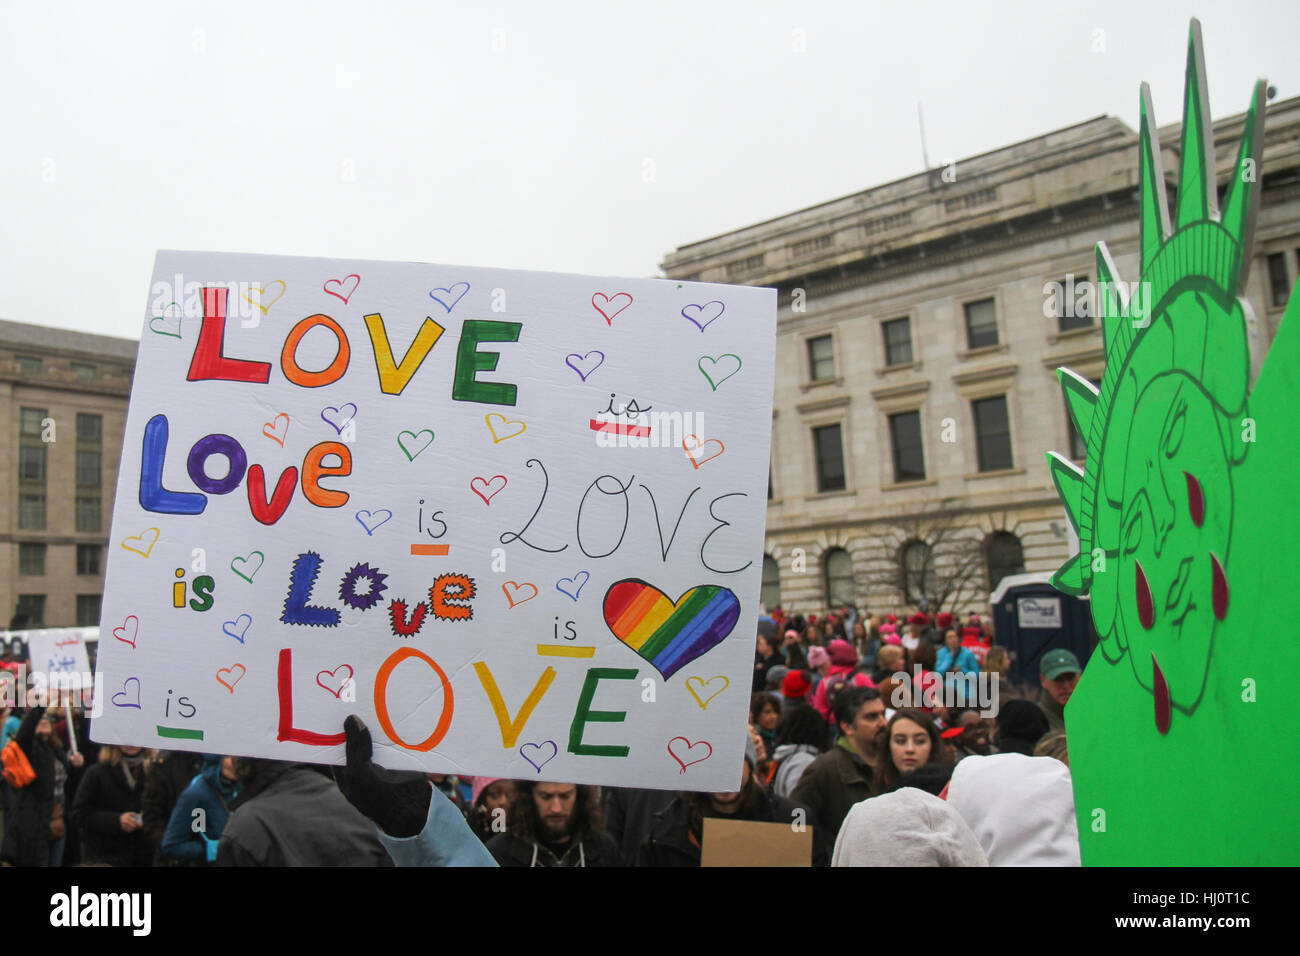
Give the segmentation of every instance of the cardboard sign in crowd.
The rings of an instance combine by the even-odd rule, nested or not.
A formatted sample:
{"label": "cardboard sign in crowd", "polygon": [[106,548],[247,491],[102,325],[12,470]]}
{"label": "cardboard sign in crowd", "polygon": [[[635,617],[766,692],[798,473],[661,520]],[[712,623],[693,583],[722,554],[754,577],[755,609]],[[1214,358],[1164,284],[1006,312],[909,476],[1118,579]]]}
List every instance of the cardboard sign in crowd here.
{"label": "cardboard sign in crowd", "polygon": [[770,441],[776,303],[774,290],[648,279],[616,279],[405,263],[160,252],[134,377],[113,520],[98,664],[107,698],[91,736],[103,742],[319,762],[343,762],[343,720],[354,712],[372,729],[378,762],[399,769],[710,791],[735,789],[741,772],[760,585]]}

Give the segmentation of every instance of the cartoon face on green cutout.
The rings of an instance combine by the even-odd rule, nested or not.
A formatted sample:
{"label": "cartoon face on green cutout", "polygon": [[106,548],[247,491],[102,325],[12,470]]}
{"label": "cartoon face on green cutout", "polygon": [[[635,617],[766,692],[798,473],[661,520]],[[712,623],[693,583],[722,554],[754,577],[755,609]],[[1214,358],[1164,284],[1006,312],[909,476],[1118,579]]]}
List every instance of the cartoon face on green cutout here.
{"label": "cartoon face on green cutout", "polygon": [[1232,488],[1229,459],[1221,442],[1220,412],[1200,382],[1176,371],[1156,377],[1136,399],[1124,448],[1119,450],[1124,462],[1122,509],[1120,513],[1114,587],[1118,588],[1116,626],[1121,630],[1137,682],[1154,693],[1157,666],[1166,681],[1171,705],[1188,712],[1195,708],[1203,691],[1216,621],[1215,582],[1223,570],[1215,565],[1227,554],[1232,522]]}
{"label": "cartoon face on green cutout", "polygon": [[1176,222],[1170,220],[1149,94],[1143,85],[1140,135],[1141,279],[1131,300],[1103,243],[1096,248],[1106,366],[1100,389],[1067,370],[1057,370],[1071,415],[1088,444],[1086,472],[1052,452],[1047,456],[1052,476],[1080,539],[1080,551],[1055,573],[1052,584],[1066,593],[1088,595],[1103,657],[1116,664],[1126,653],[1137,684],[1151,694],[1157,731],[1170,731],[1173,708],[1191,716],[1203,697],[1217,627],[1230,611],[1228,566],[1234,515],[1232,470],[1246,458],[1250,361],[1247,333],[1248,306],[1242,298],[1258,189],[1259,113],[1264,90],[1259,84],[1245,122],[1236,171],[1225,192],[1222,212],[1217,208],[1211,130],[1205,98],[1198,27],[1194,25],[1190,47]]}

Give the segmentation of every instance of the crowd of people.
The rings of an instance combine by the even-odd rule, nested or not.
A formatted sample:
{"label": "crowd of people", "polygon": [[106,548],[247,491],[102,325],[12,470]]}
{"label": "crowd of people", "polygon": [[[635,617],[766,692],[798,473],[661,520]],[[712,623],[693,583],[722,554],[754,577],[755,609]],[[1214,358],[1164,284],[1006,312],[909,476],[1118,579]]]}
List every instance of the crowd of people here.
{"label": "crowd of people", "polygon": [[[699,866],[707,818],[764,822],[811,831],[810,865],[1077,865],[1080,861],[1062,713],[1082,669],[1070,651],[1052,649],[1041,658],[1038,701],[1005,679],[1011,658],[976,612],[959,623],[951,613],[861,616],[852,611],[789,619],[777,608],[758,623],[749,729],[739,791],[704,793],[384,771],[372,764],[369,732],[356,717],[346,723],[348,766],[337,768],[231,756],[95,745],[81,712],[37,706],[4,715],[3,864],[21,866],[393,865],[398,864],[534,866]],[[1000,683],[996,715],[964,696],[981,672]]]}

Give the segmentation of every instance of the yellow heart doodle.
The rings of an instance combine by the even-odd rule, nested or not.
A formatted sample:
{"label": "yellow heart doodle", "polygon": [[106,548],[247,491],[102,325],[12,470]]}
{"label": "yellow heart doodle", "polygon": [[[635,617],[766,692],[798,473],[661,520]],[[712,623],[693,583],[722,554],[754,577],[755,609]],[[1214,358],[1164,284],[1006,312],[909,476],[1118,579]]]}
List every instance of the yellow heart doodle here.
{"label": "yellow heart doodle", "polygon": [[[147,529],[139,535],[125,538],[120,544],[126,550],[134,552],[148,558],[160,535],[160,528],[152,527]],[[138,545],[144,545],[146,538],[152,531],[152,536],[145,547],[142,548]]]}
{"label": "yellow heart doodle", "polygon": [[[697,676],[689,676],[685,682],[686,689],[690,692],[702,709],[707,709],[708,704],[716,697],[728,688],[730,683],[728,678],[722,675],[718,675],[706,680]],[[718,681],[722,682],[720,687],[707,696],[702,696],[701,692]],[[692,682],[699,685],[699,691],[694,687]]]}
{"label": "yellow heart doodle", "polygon": [[[494,445],[524,433],[527,428],[526,422],[508,420],[503,415],[496,413],[491,413],[485,416],[485,421],[493,437]],[[516,430],[503,434],[499,434],[493,424],[493,419],[498,419],[502,426],[519,426]]]}
{"label": "yellow heart doodle", "polygon": [[[287,291],[287,284],[282,280],[277,279],[272,281],[262,288],[255,288],[243,296],[246,301],[260,309],[264,316],[269,310]],[[267,294],[278,285],[278,291],[270,300],[266,299]]]}

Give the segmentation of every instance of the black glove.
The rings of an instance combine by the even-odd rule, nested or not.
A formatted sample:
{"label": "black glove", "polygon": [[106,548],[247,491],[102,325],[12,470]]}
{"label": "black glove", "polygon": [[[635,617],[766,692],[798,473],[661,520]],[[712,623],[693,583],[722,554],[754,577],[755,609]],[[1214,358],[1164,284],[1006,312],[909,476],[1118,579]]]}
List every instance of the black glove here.
{"label": "black glove", "polygon": [[359,811],[374,822],[389,836],[400,838],[414,837],[423,830],[428,815],[432,793],[431,785],[423,773],[397,772],[378,767],[372,761],[372,739],[368,729],[358,716],[351,715],[343,722],[346,739],[346,767],[334,769],[335,780],[345,798]]}

